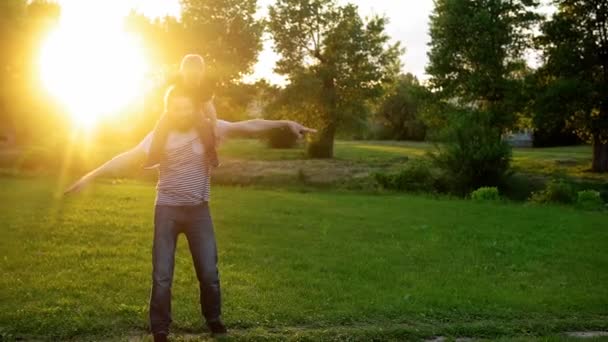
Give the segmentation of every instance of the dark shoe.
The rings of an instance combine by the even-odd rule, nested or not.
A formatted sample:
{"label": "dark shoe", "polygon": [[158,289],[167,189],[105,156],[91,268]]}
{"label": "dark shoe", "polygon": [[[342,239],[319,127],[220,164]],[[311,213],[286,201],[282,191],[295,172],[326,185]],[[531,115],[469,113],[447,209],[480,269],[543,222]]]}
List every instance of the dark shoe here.
{"label": "dark shoe", "polygon": [[166,342],[168,341],[167,336],[167,334],[161,333],[157,334],[155,334],[153,335],[154,339],[154,342]]}
{"label": "dark shoe", "polygon": [[207,326],[211,332],[212,336],[220,336],[225,335],[227,334],[227,330],[225,326],[221,320],[217,320],[215,321],[211,321],[207,322]]}

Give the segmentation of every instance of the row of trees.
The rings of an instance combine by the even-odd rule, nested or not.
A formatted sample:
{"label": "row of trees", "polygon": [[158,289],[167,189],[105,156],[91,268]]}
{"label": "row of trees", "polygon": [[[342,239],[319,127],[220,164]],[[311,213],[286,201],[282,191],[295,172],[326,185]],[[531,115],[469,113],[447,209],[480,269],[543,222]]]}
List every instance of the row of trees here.
{"label": "row of trees", "polygon": [[[180,19],[168,17],[153,20],[134,12],[127,18],[126,27],[142,36],[153,66],[157,65],[159,85],[149,98],[158,103],[167,76],[184,53],[200,53],[207,59],[210,73],[218,85],[217,103],[220,114],[231,119],[242,119],[254,102],[261,105],[268,116],[296,118],[318,128],[319,132],[307,146],[311,157],[332,157],[333,142],[337,132],[369,130],[371,122],[381,127],[379,136],[394,139],[421,139],[429,136],[437,138],[446,127],[468,127],[453,122],[471,119],[477,125],[482,121],[498,142],[505,132],[522,127],[522,122],[534,129],[547,131],[568,130],[594,145],[593,171],[608,172],[608,3],[601,0],[552,0],[557,12],[549,19],[539,15],[539,0],[435,0],[435,9],[431,17],[428,83],[421,84],[414,76],[401,74],[400,57],[404,50],[399,43],[393,43],[386,32],[387,18],[379,16],[362,18],[353,4],[342,5],[336,0],[277,0],[269,9],[268,18],[257,18],[257,0],[182,0],[182,15]],[[31,80],[36,72],[34,57],[41,38],[58,19],[60,10],[56,3],[41,0],[7,0],[0,4],[0,34],[3,50],[0,62],[0,118],[4,124],[15,121],[15,110],[9,108],[16,94],[35,93]],[[270,34],[280,58],[275,72],[286,76],[289,82],[282,90],[261,81],[254,85],[241,84],[242,76],[251,71],[261,49],[263,32]],[[536,70],[529,69],[526,56],[534,49],[542,54],[542,65]]]}
{"label": "row of trees", "polygon": [[[433,123],[446,126],[463,117],[462,112],[473,113],[471,124],[482,122],[494,129],[496,144],[505,131],[516,128],[525,117],[537,128],[549,130],[561,125],[593,144],[593,172],[608,172],[608,2],[599,0],[552,0],[556,13],[548,20],[538,14],[540,4],[535,0],[435,0],[436,7],[431,18],[431,40],[430,61],[427,71],[430,76],[430,89],[434,94],[442,110],[434,113]],[[532,50],[540,51],[543,63],[538,70],[530,70],[526,63],[526,55]]]}
{"label": "row of trees", "polygon": [[58,23],[60,12],[58,4],[37,0],[28,2],[19,0],[5,0],[0,3],[0,55],[0,133],[5,132],[2,136],[3,140],[13,141],[17,139],[17,135],[22,136],[32,135],[29,127],[41,126],[33,115],[24,115],[24,108],[30,108],[39,113],[41,108],[30,104],[40,103],[39,89],[35,85],[38,81],[36,57],[39,53],[41,41],[50,29]]}
{"label": "row of trees", "polygon": [[[389,43],[390,37],[385,33],[386,18],[378,16],[365,20],[359,15],[357,7],[351,4],[339,6],[335,0],[314,0],[306,1],[280,0],[270,7],[268,18],[255,19],[256,0],[220,2],[201,0],[184,0],[182,4],[182,19],[164,18],[153,20],[132,12],[127,21],[130,29],[142,36],[156,65],[169,65],[178,60],[181,55],[194,52],[202,54],[208,62],[211,75],[217,85],[216,103],[219,113],[226,119],[241,119],[254,101],[263,104],[266,117],[298,119],[319,129],[319,134],[307,144],[310,157],[333,157],[333,142],[338,129],[351,129],[363,126],[380,97],[395,83],[401,68],[399,58],[403,51],[398,43]],[[287,77],[290,84],[280,90],[261,81],[252,86],[238,83],[242,76],[250,71],[261,48],[261,40],[264,26],[275,42],[276,51],[282,56],[275,71]]]}
{"label": "row of trees", "polygon": [[[608,3],[600,0],[552,0],[555,14],[549,19],[539,14],[541,6],[538,0],[436,0],[430,28],[431,42],[427,72],[431,77],[424,87],[412,75],[400,75],[399,55],[404,51],[398,44],[391,44],[385,32],[386,18],[374,17],[367,21],[361,19],[354,5],[340,7],[332,0],[301,1],[279,0],[270,10],[268,28],[282,57],[276,71],[287,76],[291,82],[279,95],[287,113],[301,112],[303,118],[321,128],[320,139],[309,144],[309,155],[317,157],[330,157],[336,128],[350,129],[359,127],[370,119],[390,128],[388,138],[414,139],[427,136],[427,131],[437,138],[446,127],[466,127],[483,123],[480,131],[493,134],[497,149],[502,149],[501,138],[506,132],[526,127],[541,132],[556,132],[566,138],[572,133],[593,145],[593,171],[608,173]],[[532,51],[541,52],[541,67],[532,71],[527,61]]]}

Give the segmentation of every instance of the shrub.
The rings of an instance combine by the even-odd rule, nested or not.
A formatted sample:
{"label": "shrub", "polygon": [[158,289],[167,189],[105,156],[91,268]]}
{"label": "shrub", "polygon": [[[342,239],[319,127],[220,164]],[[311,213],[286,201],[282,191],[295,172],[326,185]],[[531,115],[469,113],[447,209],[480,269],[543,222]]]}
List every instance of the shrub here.
{"label": "shrub", "polygon": [[528,200],[534,192],[544,190],[546,181],[542,176],[533,176],[535,175],[517,173],[512,175],[506,179],[503,185],[499,189],[500,193],[503,198],[507,198],[511,200],[522,201]]}
{"label": "shrub", "polygon": [[460,113],[452,119],[449,126],[444,133],[445,144],[439,148],[438,152],[432,155],[434,162],[449,178],[453,193],[464,195],[477,188],[487,186],[495,186],[503,184],[507,177],[511,158],[511,147],[501,137],[500,130],[492,126],[487,117],[484,113]]}
{"label": "shrub", "polygon": [[297,137],[290,130],[282,128],[278,128],[270,131],[266,137],[267,146],[271,148],[283,149],[292,148],[296,147],[297,141]]}
{"label": "shrub", "polygon": [[500,199],[498,188],[494,187],[482,187],[478,189],[471,193],[471,199],[475,200],[476,201],[496,201]]}
{"label": "shrub", "polygon": [[533,193],[530,199],[532,202],[541,203],[556,203],[569,204],[573,203],[576,199],[576,192],[572,185],[562,180],[551,180],[547,185],[545,189],[541,191]]}
{"label": "shrub", "polygon": [[577,192],[577,199],[576,203],[578,207],[587,210],[599,210],[604,208],[604,203],[599,192],[592,190],[586,190]]}
{"label": "shrub", "polygon": [[375,174],[375,178],[378,184],[386,189],[409,192],[437,192],[440,190],[441,180],[439,176],[432,171],[430,163],[421,161],[412,161],[407,163],[404,169],[397,173],[389,174],[379,173]]}

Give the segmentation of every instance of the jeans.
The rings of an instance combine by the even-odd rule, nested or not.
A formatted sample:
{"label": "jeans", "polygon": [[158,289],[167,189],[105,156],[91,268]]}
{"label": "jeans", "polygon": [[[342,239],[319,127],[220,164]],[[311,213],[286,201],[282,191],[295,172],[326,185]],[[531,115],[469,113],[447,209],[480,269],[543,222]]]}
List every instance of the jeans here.
{"label": "jeans", "polygon": [[150,324],[152,333],[168,333],[171,317],[171,289],[174,270],[176,244],[178,235],[183,232],[187,238],[200,288],[200,302],[202,314],[208,322],[218,320],[221,313],[221,299],[219,274],[217,266],[217,252],[213,226],[208,205],[206,202],[200,205],[190,206],[172,206],[156,205],[155,210],[154,222],[153,263],[152,288],[150,302]]}

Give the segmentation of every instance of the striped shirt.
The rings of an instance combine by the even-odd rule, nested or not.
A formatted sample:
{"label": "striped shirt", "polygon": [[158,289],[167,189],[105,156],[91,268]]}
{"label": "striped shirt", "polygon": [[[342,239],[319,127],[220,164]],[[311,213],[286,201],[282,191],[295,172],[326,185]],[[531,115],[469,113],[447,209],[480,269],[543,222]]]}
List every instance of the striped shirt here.
{"label": "striped shirt", "polygon": [[[204,155],[204,148],[195,130],[184,133],[176,132],[170,132],[158,169],[158,175],[156,205],[178,206],[197,205],[210,200],[210,168]],[[144,139],[140,145],[145,152],[149,152],[152,136],[152,132]]]}

